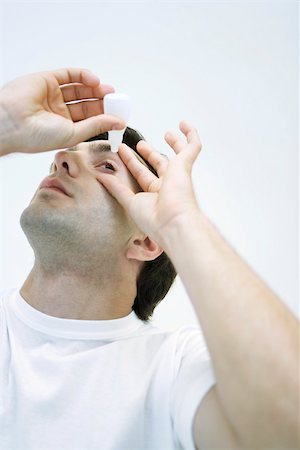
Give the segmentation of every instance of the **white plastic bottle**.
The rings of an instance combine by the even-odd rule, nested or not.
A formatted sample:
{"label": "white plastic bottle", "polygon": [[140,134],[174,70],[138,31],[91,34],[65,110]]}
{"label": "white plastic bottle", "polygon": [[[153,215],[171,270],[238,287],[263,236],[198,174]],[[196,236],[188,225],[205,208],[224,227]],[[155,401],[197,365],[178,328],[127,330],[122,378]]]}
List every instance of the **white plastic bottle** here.
{"label": "white plastic bottle", "polygon": [[122,118],[126,123],[125,128],[120,130],[114,130],[108,131],[108,140],[111,146],[111,152],[117,152],[119,146],[122,142],[123,136],[130,116],[131,110],[131,101],[129,96],[125,94],[117,93],[111,93],[104,96],[103,104],[104,108],[104,113],[118,116]]}

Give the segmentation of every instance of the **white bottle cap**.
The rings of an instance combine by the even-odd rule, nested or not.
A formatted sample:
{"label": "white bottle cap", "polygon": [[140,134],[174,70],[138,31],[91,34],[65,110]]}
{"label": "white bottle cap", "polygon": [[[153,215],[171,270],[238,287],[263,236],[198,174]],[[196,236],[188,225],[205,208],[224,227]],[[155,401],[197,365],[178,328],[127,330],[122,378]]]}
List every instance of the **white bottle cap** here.
{"label": "white bottle cap", "polygon": [[[104,96],[103,103],[104,109],[104,113],[107,114],[115,115],[122,118],[127,124],[128,123],[131,111],[131,101],[129,96],[125,94],[111,93]],[[119,146],[122,142],[123,137],[126,127],[124,129],[108,131],[108,140],[110,143],[112,152],[117,152]]]}

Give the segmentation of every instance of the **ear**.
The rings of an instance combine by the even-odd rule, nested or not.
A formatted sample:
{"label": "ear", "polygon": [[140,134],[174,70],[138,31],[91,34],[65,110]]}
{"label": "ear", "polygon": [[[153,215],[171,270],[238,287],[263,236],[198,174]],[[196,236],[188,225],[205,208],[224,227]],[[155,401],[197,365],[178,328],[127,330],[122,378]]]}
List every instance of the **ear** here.
{"label": "ear", "polygon": [[133,238],[129,243],[126,253],[126,257],[129,259],[133,259],[141,261],[150,261],[156,259],[159,255],[163,253],[163,249],[154,241],[147,236],[139,238]]}

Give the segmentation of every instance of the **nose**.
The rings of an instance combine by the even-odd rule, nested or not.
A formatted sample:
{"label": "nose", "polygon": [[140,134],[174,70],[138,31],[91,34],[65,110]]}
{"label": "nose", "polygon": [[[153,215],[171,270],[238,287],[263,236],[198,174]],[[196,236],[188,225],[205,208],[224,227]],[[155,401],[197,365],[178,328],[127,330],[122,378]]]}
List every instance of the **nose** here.
{"label": "nose", "polygon": [[55,154],[54,161],[54,165],[56,166],[56,170],[59,172],[66,173],[72,177],[77,177],[79,173],[79,165],[77,159],[79,158],[75,158],[75,155],[71,154],[71,152],[64,151],[60,151]]}

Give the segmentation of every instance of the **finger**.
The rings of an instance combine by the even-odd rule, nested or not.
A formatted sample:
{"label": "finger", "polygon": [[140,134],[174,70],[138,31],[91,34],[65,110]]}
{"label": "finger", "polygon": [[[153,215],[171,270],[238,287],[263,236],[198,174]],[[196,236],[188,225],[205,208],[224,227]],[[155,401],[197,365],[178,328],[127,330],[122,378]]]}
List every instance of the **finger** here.
{"label": "finger", "polygon": [[119,124],[119,129],[123,129],[126,125],[120,118],[119,122],[117,117],[106,114],[102,114],[100,115],[91,117],[80,121],[73,124],[73,135],[66,145],[66,147],[76,146],[75,145],[99,134],[112,130],[115,125]]}
{"label": "finger", "polygon": [[191,124],[186,121],[181,121],[179,125],[180,130],[185,134],[187,142],[184,142],[183,139],[174,133],[168,131],[165,135],[165,139],[168,144],[172,147],[176,154],[180,153],[184,151],[185,158],[188,165],[189,166],[194,162],[202,148],[202,145],[197,131]]}
{"label": "finger", "polygon": [[198,133],[195,127],[193,127],[189,122],[182,120],[179,125],[180,130],[184,133],[187,139],[188,144],[190,144],[196,149],[199,151],[201,150],[202,146]]}
{"label": "finger", "polygon": [[145,160],[147,160],[151,166],[155,169],[159,176],[160,177],[164,175],[168,167],[169,162],[167,158],[163,155],[153,149],[153,148],[150,144],[143,140],[142,140],[138,142],[137,146],[137,150]]}
{"label": "finger", "polygon": [[164,137],[167,143],[169,144],[176,154],[180,153],[185,147],[186,146],[186,142],[183,141],[179,136],[174,133],[167,131],[169,132],[165,133]]}
{"label": "finger", "polygon": [[[104,114],[103,100],[87,100],[85,101],[81,101],[73,103],[66,103],[71,117],[74,122],[79,122],[77,121],[83,120],[87,118],[102,114]],[[120,117],[116,116],[111,116],[115,118],[115,123],[122,123],[124,129],[126,126],[126,124],[121,117]]]}
{"label": "finger", "polygon": [[[55,70],[50,73],[55,77],[57,81],[60,85],[78,82],[92,87],[100,84],[100,80],[99,77],[87,69],[81,68],[75,68],[69,67],[67,68],[63,68]],[[48,76],[49,72],[46,72]]]}
{"label": "finger", "polygon": [[185,163],[186,168],[191,172],[193,165],[200,153],[202,146],[200,139],[197,132],[196,128],[186,121],[182,120],[179,124],[180,131],[185,134],[187,141],[186,147],[184,152],[182,152],[182,156]]}
{"label": "finger", "polygon": [[72,120],[75,122],[97,115],[102,114],[103,112],[103,100],[91,100],[87,101],[82,101],[74,103],[66,103],[67,108],[68,107]]}
{"label": "finger", "polygon": [[119,155],[122,160],[141,188],[146,192],[156,192],[158,184],[157,185],[158,178],[142,163],[137,159],[133,150],[125,144],[121,144],[119,148]]}
{"label": "finger", "polygon": [[115,90],[112,86],[108,85],[100,85],[96,87],[92,88],[79,83],[74,83],[72,84],[60,86],[61,91],[65,102],[93,98],[102,99],[106,94],[115,92]]}
{"label": "finger", "polygon": [[123,206],[125,210],[130,211],[130,204],[132,199],[135,195],[133,191],[127,186],[120,181],[118,178],[108,174],[100,174],[98,177],[99,180],[113,197]]}

